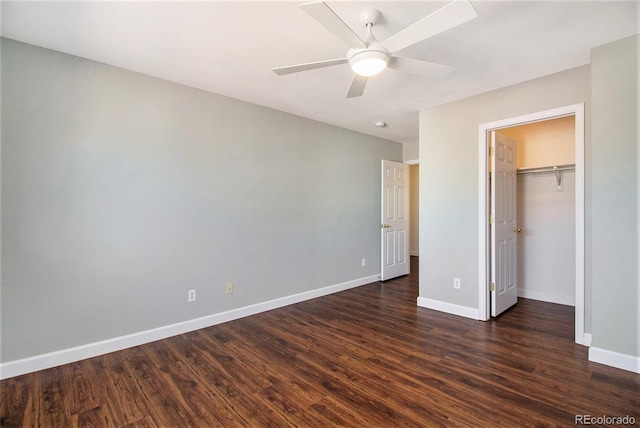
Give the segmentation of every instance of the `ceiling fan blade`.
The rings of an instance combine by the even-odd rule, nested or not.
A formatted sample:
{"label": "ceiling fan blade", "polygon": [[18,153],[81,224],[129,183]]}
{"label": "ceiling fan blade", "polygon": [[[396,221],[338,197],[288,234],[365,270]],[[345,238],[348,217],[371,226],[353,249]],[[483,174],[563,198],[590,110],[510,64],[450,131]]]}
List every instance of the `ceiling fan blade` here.
{"label": "ceiling fan blade", "polygon": [[445,65],[413,59],[393,56],[390,59],[388,63],[388,67],[401,71],[416,75],[428,77],[444,77],[454,72],[456,68]]}
{"label": "ceiling fan blade", "polygon": [[355,74],[350,87],[346,96],[347,99],[362,96],[367,82],[367,77]]}
{"label": "ceiling fan blade", "polygon": [[362,41],[358,35],[352,31],[350,27],[345,24],[325,2],[320,1],[318,2],[313,2],[300,5],[303,10],[318,22],[350,47],[367,48],[366,44]]}
{"label": "ceiling fan blade", "polygon": [[474,8],[468,0],[455,0],[418,21],[410,26],[390,37],[382,43],[384,47],[392,53],[403,49],[430,37],[464,23],[478,16]]}
{"label": "ceiling fan blade", "polygon": [[348,62],[348,58],[341,58],[339,59],[334,59],[300,64],[296,65],[273,68],[272,71],[279,75],[284,75],[299,72],[315,69],[327,67],[335,65],[343,64]]}

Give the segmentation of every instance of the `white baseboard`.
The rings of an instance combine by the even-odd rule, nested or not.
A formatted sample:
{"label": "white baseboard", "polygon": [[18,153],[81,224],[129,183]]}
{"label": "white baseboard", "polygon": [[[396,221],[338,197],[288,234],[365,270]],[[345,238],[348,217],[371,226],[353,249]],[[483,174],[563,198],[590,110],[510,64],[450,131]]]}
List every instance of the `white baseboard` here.
{"label": "white baseboard", "polygon": [[444,302],[422,297],[417,297],[417,304],[418,306],[443,312],[468,318],[479,320],[479,310],[476,308],[467,307],[450,303]]}
{"label": "white baseboard", "polygon": [[353,288],[379,281],[379,274],[377,274],[341,283],[264,302],[187,321],[85,345],[0,364],[0,379],[5,379],[86,359],[163,339],[263,312]]}
{"label": "white baseboard", "polygon": [[523,289],[518,288],[518,297],[547,302],[571,306],[575,306],[575,298],[572,296],[565,296],[556,294],[546,293]]}
{"label": "white baseboard", "polygon": [[637,373],[640,373],[640,357],[623,354],[616,352],[590,346],[588,356],[589,361],[598,363],[629,371]]}
{"label": "white baseboard", "polygon": [[419,252],[417,251],[410,251],[410,256],[415,256],[419,257]]}

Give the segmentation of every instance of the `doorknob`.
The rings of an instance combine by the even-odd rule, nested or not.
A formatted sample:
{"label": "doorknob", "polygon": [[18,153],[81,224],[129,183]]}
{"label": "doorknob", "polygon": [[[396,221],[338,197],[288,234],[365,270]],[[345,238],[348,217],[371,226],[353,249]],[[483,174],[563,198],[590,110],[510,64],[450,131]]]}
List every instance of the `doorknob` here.
{"label": "doorknob", "polygon": [[521,228],[517,228],[515,227],[511,230],[513,230],[513,232],[519,233],[521,232]]}

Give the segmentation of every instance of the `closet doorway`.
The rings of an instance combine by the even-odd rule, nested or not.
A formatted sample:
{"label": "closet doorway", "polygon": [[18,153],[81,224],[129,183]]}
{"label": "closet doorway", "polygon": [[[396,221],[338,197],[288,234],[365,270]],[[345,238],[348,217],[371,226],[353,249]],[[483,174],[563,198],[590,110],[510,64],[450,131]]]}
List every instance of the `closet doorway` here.
{"label": "closet doorway", "polygon": [[517,223],[519,232],[517,236],[517,293],[519,297],[566,305],[575,306],[575,116],[566,116],[502,129],[496,131],[516,141]]}
{"label": "closet doorway", "polygon": [[[532,114],[479,125],[480,152],[479,157],[479,273],[479,318],[486,321],[490,316],[490,240],[489,209],[490,205],[489,178],[489,136],[492,131],[515,135],[528,128],[520,127],[555,120],[559,121],[549,123],[556,125],[564,120],[573,124],[573,147],[563,148],[574,154],[569,159],[556,156],[561,154],[556,147],[549,153],[539,147],[521,149],[518,179],[520,183],[520,193],[525,192],[521,198],[522,212],[518,217],[519,226],[522,230],[520,243],[523,261],[522,284],[519,291],[520,296],[566,304],[573,300],[575,307],[575,337],[578,344],[589,345],[589,335],[585,333],[584,314],[584,103]],[[552,247],[557,244],[552,240],[549,244],[549,231],[541,231],[541,227],[554,221],[553,215],[558,216],[552,228],[571,228],[565,233],[570,241],[562,256],[565,262],[548,259],[555,251],[540,254],[537,248],[543,242]],[[562,266],[562,272],[552,281],[563,281],[564,288],[560,289],[552,284],[549,275],[545,280],[541,274],[555,275],[552,267],[556,262]],[[553,209],[549,205],[552,200],[561,200],[557,206],[565,206],[562,213],[549,214]],[[532,265],[544,264],[543,272],[533,270]],[[566,245],[567,237],[556,237]],[[551,189],[544,189],[550,179]],[[574,263],[566,263],[566,257],[572,259]],[[527,258],[527,251],[530,255],[534,252],[532,259]],[[538,157],[535,152],[542,152],[542,158]],[[574,196],[567,199],[567,191]],[[567,265],[573,271],[567,274]],[[549,124],[539,124],[542,129]],[[573,294],[569,289],[573,286]],[[567,212],[570,218],[566,220]]]}

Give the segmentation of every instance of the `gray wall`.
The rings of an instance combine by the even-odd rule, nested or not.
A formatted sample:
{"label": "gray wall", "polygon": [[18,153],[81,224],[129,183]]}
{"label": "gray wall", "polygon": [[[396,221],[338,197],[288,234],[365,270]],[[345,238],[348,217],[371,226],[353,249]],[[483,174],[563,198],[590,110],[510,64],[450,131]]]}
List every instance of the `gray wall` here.
{"label": "gray wall", "polygon": [[[478,305],[478,233],[478,196],[479,152],[478,129],[481,124],[579,103],[585,103],[586,117],[590,116],[590,70],[588,65],[578,68],[425,110],[420,112],[420,242],[429,244],[420,246],[420,297],[477,309]],[[590,196],[587,190],[586,199],[586,228],[590,228],[589,213]],[[587,121],[585,133],[586,150],[589,154],[590,140],[589,121]],[[453,276],[461,279],[461,289],[457,290],[452,287]],[[587,271],[585,289],[588,299],[590,291],[590,276]],[[586,181],[590,179],[589,159],[585,169]],[[586,314],[586,327],[589,332],[589,314]],[[587,248],[587,262],[589,266],[589,248]],[[591,244],[587,235],[587,247]]]}
{"label": "gray wall", "polygon": [[419,144],[420,143],[416,142],[403,143],[403,161],[413,161],[419,159]]}
{"label": "gray wall", "polygon": [[640,357],[640,309],[639,305],[640,281],[638,269],[640,258],[638,238],[640,207],[639,202],[640,180],[638,120],[640,113],[638,106],[639,82],[638,66],[640,47],[640,36],[634,36],[592,50],[591,80],[593,111],[592,129],[593,141],[591,156],[592,160],[593,260],[592,268],[593,280],[593,346],[615,352]]}
{"label": "gray wall", "polygon": [[[151,329],[380,273],[380,159],[402,160],[402,145],[98,63],[2,39],[2,363]],[[187,304],[187,289],[197,288],[197,302]],[[234,282],[234,294],[225,296],[225,282]]]}

